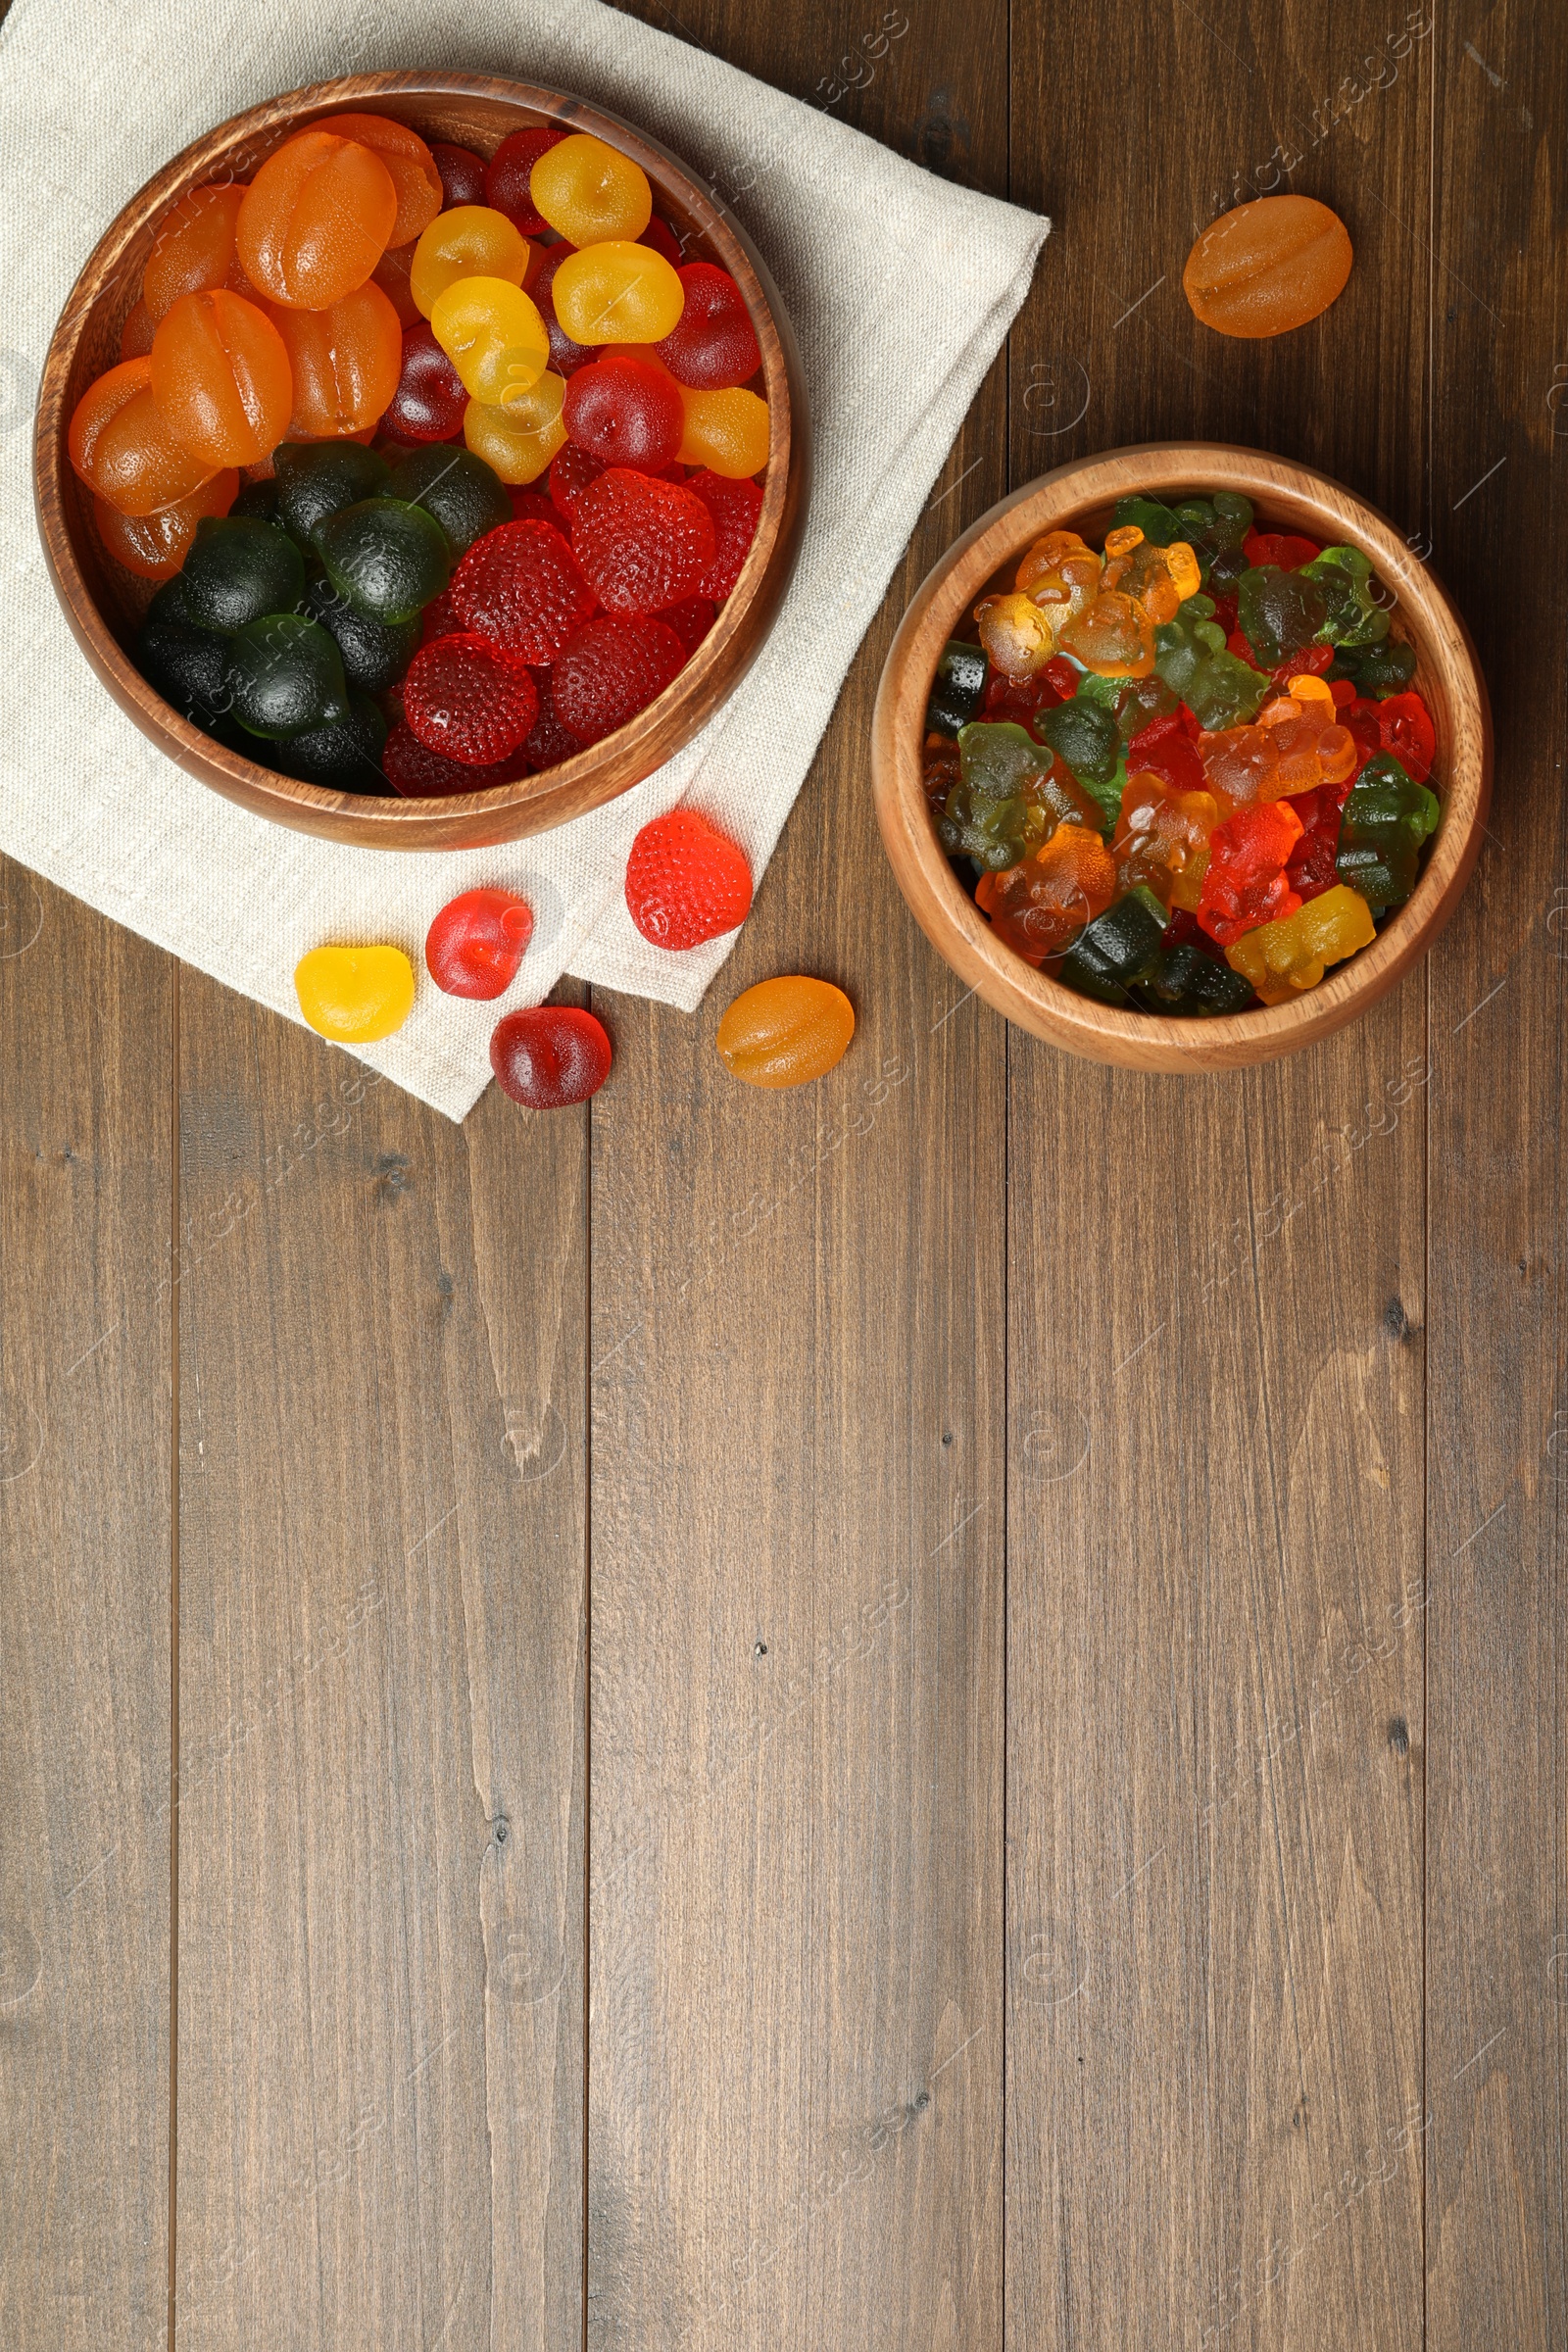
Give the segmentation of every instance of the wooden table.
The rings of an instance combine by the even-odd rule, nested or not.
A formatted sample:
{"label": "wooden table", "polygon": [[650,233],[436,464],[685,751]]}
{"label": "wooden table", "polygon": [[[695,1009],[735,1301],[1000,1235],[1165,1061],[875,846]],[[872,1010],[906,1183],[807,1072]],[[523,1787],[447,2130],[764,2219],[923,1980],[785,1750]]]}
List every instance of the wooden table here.
{"label": "wooden table", "polygon": [[[1247,2347],[1522,2352],[1568,2336],[1563,1493],[1564,558],[1561,173],[1568,81],[1552,15],[1177,1],[1170,11],[942,0],[798,15],[686,0],[682,31],[945,172],[1055,216],[1037,284],[878,612],[745,936],[700,1017],[601,998],[618,1064],[591,1113],[527,1117],[490,1094],[461,1130],[11,866],[3,875],[0,2037],[0,2337],[18,2352],[179,2345],[189,2352],[647,2352]],[[873,686],[894,622],[930,561],[1005,487],[1095,447],[1191,433],[1268,445],[1368,493],[1451,582],[1481,644],[1498,721],[1494,831],[1461,913],[1428,964],[1355,1030],[1259,1074],[1181,1083],[1074,1064],[965,1001],[897,900],[872,829],[864,756]],[[1258,348],[1199,330],[1178,290],[1190,240],[1218,208],[1281,183],[1334,203],[1357,245],[1351,287],[1321,325]],[[761,1099],[725,1079],[711,1038],[740,986],[796,967],[842,981],[860,1011],[854,1054],[816,1091]]]}

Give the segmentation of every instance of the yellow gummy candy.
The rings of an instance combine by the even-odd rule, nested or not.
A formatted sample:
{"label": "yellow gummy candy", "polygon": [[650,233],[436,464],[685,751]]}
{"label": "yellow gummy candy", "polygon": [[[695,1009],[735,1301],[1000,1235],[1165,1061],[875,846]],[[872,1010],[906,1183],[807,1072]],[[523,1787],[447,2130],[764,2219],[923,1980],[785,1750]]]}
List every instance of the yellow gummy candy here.
{"label": "yellow gummy candy", "polygon": [[975,609],[980,641],[992,664],[1014,682],[1022,682],[1035,675],[1053,656],[1054,645],[1052,628],[1040,607],[1027,595],[1013,592],[983,599]]}
{"label": "yellow gummy candy", "polygon": [[769,451],[769,415],[766,402],[748,389],[736,388],[711,391],[683,390],[684,431],[678,454],[680,463],[704,467],[724,477],[737,479],[759,474],[766,465]]}
{"label": "yellow gummy candy", "polygon": [[541,475],[567,439],[563,415],[565,380],[549,370],[532,386],[495,408],[470,399],[464,416],[464,436],[468,449],[492,467],[504,482],[516,485],[532,482]]}
{"label": "yellow gummy candy", "polygon": [[532,388],[546,371],[550,354],[548,330],[535,304],[519,287],[498,277],[474,276],[457,279],[436,298],[429,316],[430,328],[471,397],[489,406],[506,406]]}
{"label": "yellow gummy candy", "polygon": [[1338,885],[1302,904],[1294,914],[1247,932],[1225,951],[1228,964],[1249,979],[1266,1005],[1290,1002],[1298,993],[1318,985],[1328,964],[1344,959],[1371,943],[1376,934],[1370,908],[1362,896],[1346,886]]}
{"label": "yellow gummy candy", "polygon": [[404,953],[387,945],[361,948],[321,947],[308,953],[297,965],[294,977],[299,1004],[306,1022],[317,1032],[338,1043],[368,1043],[384,1038],[402,1027],[414,1004],[415,978],[411,961]]}
{"label": "yellow gummy candy", "polygon": [[685,287],[671,264],[653,248],[633,241],[615,240],[593,244],[571,255],[557,270],[551,289],[558,322],[577,343],[593,347],[617,342],[645,345],[662,341],[678,323],[684,309]]}
{"label": "yellow gummy candy", "polygon": [[652,218],[652,188],[639,165],[590,133],[573,133],[545,152],[532,168],[529,192],[540,216],[579,250],[606,241],[634,241],[642,235]]}

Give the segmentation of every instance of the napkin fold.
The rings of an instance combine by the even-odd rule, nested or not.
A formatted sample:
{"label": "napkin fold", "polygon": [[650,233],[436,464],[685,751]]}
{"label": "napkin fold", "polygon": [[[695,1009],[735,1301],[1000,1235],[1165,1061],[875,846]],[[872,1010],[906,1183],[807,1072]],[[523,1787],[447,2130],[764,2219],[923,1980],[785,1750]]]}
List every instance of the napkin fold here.
{"label": "napkin fold", "polygon": [[[847,669],[978,387],[1026,293],[1049,221],[926,173],[866,137],[684,41],[591,0],[15,0],[0,38],[0,850],[213,976],[298,1020],[291,974],[300,956],[321,942],[386,941],[406,948],[422,979],[410,1021],[362,1058],[456,1120],[489,1083],[488,1040],[499,1012],[541,1001],[563,973],[695,1009],[735,936],[675,956],[645,944],[627,916],[621,886],[631,839],[647,820],[687,799],[743,845],[760,879],[832,711]],[[800,345],[810,407],[814,486],[796,577],[762,652],[739,690],[680,755],[619,801],[548,834],[496,850],[409,856],[339,847],[286,831],[224,802],[160,755],[116,709],[70,636],[47,578],[32,513],[30,422],[47,341],[81,265],[114,214],[168,158],[220,121],[278,92],[341,74],[440,65],[563,88],[624,116],[682,158],[753,237],[776,282]],[[535,934],[507,997],[482,1006],[444,997],[422,977],[422,938],[445,901],[482,881],[517,889],[534,907]]]}

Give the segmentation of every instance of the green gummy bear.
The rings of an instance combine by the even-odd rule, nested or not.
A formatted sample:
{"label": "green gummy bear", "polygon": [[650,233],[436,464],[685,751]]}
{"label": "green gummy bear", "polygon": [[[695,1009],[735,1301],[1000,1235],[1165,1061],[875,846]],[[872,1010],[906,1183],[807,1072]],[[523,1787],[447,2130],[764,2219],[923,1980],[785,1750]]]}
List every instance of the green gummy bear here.
{"label": "green gummy bear", "polygon": [[937,825],[938,838],[949,857],[966,857],[985,871],[1003,871],[1014,865],[1040,846],[1047,829],[1046,812],[1039,801],[1021,794],[1000,800],[978,792],[960,781],[952,791]]}
{"label": "green gummy bear", "polygon": [[1325,677],[1331,682],[1347,677],[1355,684],[1360,695],[1369,699],[1383,699],[1405,691],[1413,680],[1418,661],[1413,647],[1387,637],[1380,642],[1364,647],[1342,647]]}
{"label": "green gummy bear", "polygon": [[1162,950],[1150,977],[1137,985],[1137,996],[1152,1010],[1182,1017],[1212,1017],[1238,1011],[1250,1001],[1252,994],[1252,983],[1190,942]]}
{"label": "green gummy bear", "polygon": [[1165,547],[1183,538],[1185,534],[1177,514],[1167,505],[1142,494],[1131,494],[1117,500],[1113,515],[1113,528],[1135,525],[1142,530],[1146,541],[1156,546]]}
{"label": "green gummy bear", "polygon": [[926,730],[956,738],[961,728],[976,718],[982,703],[988,665],[984,650],[977,645],[954,639],[945,646],[938,660],[926,710]]}
{"label": "green gummy bear", "polygon": [[[1109,784],[1117,764],[1118,735],[1113,713],[1101,702],[1098,692],[1083,693],[1082,684],[1073,698],[1043,712],[1036,722],[1045,741],[1061,759],[1082,784],[1091,791]],[[1119,689],[1121,681],[1096,681],[1096,687],[1114,685]]]}
{"label": "green gummy bear", "polygon": [[1224,632],[1210,616],[1214,609],[1211,599],[1200,595],[1187,599],[1171,621],[1155,627],[1155,674],[1191,709],[1202,727],[1212,731],[1251,721],[1271,689],[1269,679],[1226,649]]}
{"label": "green gummy bear", "polygon": [[1414,889],[1422,847],[1437,827],[1441,811],[1437,798],[1426,786],[1415,784],[1394,755],[1383,753],[1368,760],[1344,806],[1336,865],[1338,880],[1358,892],[1375,914],[1404,902]]}
{"label": "green gummy bear", "polygon": [[1327,599],[1321,586],[1304,571],[1288,572],[1275,565],[1251,566],[1242,574],[1238,592],[1240,628],[1258,657],[1272,668],[1321,636],[1327,613]]}
{"label": "green gummy bear", "polygon": [[957,730],[962,784],[976,797],[1003,801],[1027,790],[1051,770],[1051,757],[1020,723],[1014,722],[971,721]]}
{"label": "green gummy bear", "polygon": [[1063,983],[1080,993],[1107,1004],[1124,1004],[1130,1002],[1130,990],[1156,969],[1167,914],[1154,893],[1140,884],[1090,923],[1078,935],[1064,956],[1058,974]]}
{"label": "green gummy bear", "polygon": [[1311,579],[1321,587],[1327,606],[1326,618],[1316,633],[1318,642],[1355,647],[1377,644],[1389,635],[1389,612],[1375,604],[1370,593],[1371,564],[1362,551],[1343,545],[1327,548],[1301,568],[1298,576]]}

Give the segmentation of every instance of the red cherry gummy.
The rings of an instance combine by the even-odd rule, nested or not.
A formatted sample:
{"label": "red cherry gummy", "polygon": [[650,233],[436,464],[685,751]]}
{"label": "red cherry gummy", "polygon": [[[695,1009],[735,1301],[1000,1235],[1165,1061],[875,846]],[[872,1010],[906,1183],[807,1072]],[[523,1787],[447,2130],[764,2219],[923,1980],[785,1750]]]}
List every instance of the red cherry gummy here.
{"label": "red cherry gummy", "polygon": [[657,251],[678,270],[682,262],[682,251],[678,240],[669,225],[655,214],[637,241],[651,247]]}
{"label": "red cherry gummy", "polygon": [[664,610],[658,617],[676,632],[685,647],[688,658],[712,626],[716,617],[715,606],[709,597],[694,597]]}
{"label": "red cherry gummy", "polygon": [[550,369],[567,379],[578,369],[596,362],[596,348],[580,345],[567,335],[556,316],[553,298],[554,278],[562,264],[578,250],[564,240],[545,250],[543,259],[536,272],[527,282],[526,290],[539,311],[547,328],[550,344]]}
{"label": "red cherry gummy", "polygon": [[403,683],[404,713],[411,730],[426,748],[473,767],[498,762],[523,745],[536,719],[538,705],[536,686],[527,668],[477,634],[462,633],[436,640],[416,653]]}
{"label": "red cherry gummy", "polygon": [[569,440],[552,462],[548,475],[549,495],[568,526],[577,496],[606,469],[606,464]]}
{"label": "red cherry gummy", "polygon": [[560,530],[562,523],[562,513],[547,493],[531,485],[516,485],[510,488],[514,521],[543,521]]}
{"label": "red cherry gummy", "polygon": [[589,1011],[571,1006],[543,1005],[507,1014],[497,1025],[490,1046],[491,1064],[500,1088],[513,1100],[529,1108],[550,1109],[584,1102],[598,1090],[610,1073],[612,1055],[610,1040],[602,1024]]}
{"label": "red cherry gummy", "polygon": [[382,755],[383,771],[399,796],[413,799],[437,798],[487,790],[514,782],[528,770],[526,752],[482,767],[458,761],[422,745],[404,720],[391,727]]}
{"label": "red cherry gummy", "polygon": [[430,153],[442,181],[445,208],[485,204],[484,189],[486,166],[483,158],[467,148],[450,142],[431,142]]}
{"label": "red cherry gummy", "polygon": [[564,131],[542,126],[511,132],[502,142],[485,170],[483,204],[504,214],[524,236],[534,236],[548,230],[549,224],[533,204],[529,186],[532,170],[542,155],[567,135]]}
{"label": "red cherry gummy", "polygon": [[659,481],[645,474],[614,466],[577,495],[571,517],[572,550],[586,580],[608,612],[655,613],[701,591],[717,549],[710,509],[685,485]]}
{"label": "red cherry gummy", "polygon": [[578,370],[568,382],[562,414],[569,440],[608,466],[661,468],[675,464],[684,433],[684,411],[679,389],[667,372],[647,361],[615,355]]}
{"label": "red cherry gummy", "polygon": [[425,957],[432,979],[445,994],[487,1001],[501,995],[515,976],[533,932],[533,914],[523,898],[502,888],[482,887],[463,893],[440,909],[427,934]]}
{"label": "red cherry gummy", "polygon": [[695,389],[712,390],[745,385],[760,367],[760,354],[745,297],[729,273],[709,263],[693,263],[677,270],[686,298],[681,316],[672,332],[652,348],[680,383]]}
{"label": "red cherry gummy", "polygon": [[715,556],[702,582],[700,594],[722,603],[735,586],[754,538],[763,503],[763,493],[757,483],[747,478],[729,479],[703,469],[689,477],[685,487],[707,506],[712,520],[715,539]]}
{"label": "red cherry gummy", "polygon": [[450,590],[465,628],[479,634],[515,661],[538,665],[553,663],[571,633],[594,612],[596,602],[561,530],[540,520],[504,524],[477,540],[461,562]]}
{"label": "red cherry gummy", "polygon": [[687,651],[675,630],[657,618],[601,614],[589,619],[568,641],[554,665],[553,690],[556,714],[580,747],[598,742],[619,728],[662,693],[683,666]]}
{"label": "red cherry gummy", "polygon": [[450,360],[425,321],[421,320],[404,332],[401,371],[397,388],[381,421],[387,435],[415,445],[449,439],[462,430],[468,396]]}
{"label": "red cherry gummy", "polygon": [[680,807],[644,826],[634,840],[627,865],[624,896],[633,922],[640,934],[655,946],[673,951],[687,950],[739,926],[753,903],[753,880],[748,860],[738,846],[694,810]]}
{"label": "red cherry gummy", "polygon": [[556,710],[552,668],[538,668],[534,673],[539,699],[538,716],[523,748],[530,771],[541,772],[576,756],[583,747],[562,722]]}

